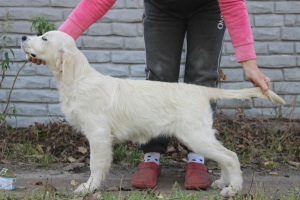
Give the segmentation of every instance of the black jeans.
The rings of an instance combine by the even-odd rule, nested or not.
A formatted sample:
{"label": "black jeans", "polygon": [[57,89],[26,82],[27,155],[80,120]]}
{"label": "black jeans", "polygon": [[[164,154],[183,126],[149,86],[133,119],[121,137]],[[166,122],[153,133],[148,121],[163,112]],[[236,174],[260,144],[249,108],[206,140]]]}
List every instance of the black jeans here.
{"label": "black jeans", "polygon": [[[144,35],[146,54],[146,80],[170,82],[178,82],[182,50],[185,36],[186,36],[187,42],[184,83],[200,85],[211,87],[216,87],[218,83],[220,61],[224,34],[225,32],[225,24],[221,15],[219,6],[217,0],[144,0],[144,13],[143,17]],[[150,152],[154,152],[165,153],[167,149],[169,138],[165,137],[158,137],[145,144],[140,147],[145,153]],[[216,109],[216,104],[211,104],[214,112]]]}

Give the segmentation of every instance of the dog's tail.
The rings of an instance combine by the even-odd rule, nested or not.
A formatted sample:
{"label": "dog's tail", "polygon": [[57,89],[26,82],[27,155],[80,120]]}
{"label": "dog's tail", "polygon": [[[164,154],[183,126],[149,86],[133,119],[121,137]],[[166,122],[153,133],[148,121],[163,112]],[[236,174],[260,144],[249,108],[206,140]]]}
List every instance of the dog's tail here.
{"label": "dog's tail", "polygon": [[[227,90],[215,88],[212,88],[208,89],[207,94],[210,98],[210,100],[214,101],[217,100],[235,99],[239,99],[256,98],[261,98],[269,101],[278,103],[282,105],[286,104],[285,103],[285,101],[271,90],[268,90],[267,95],[267,96],[263,94],[261,89],[260,87],[256,87],[254,88],[249,88],[238,90]],[[215,91],[213,92],[209,89],[214,89]]]}

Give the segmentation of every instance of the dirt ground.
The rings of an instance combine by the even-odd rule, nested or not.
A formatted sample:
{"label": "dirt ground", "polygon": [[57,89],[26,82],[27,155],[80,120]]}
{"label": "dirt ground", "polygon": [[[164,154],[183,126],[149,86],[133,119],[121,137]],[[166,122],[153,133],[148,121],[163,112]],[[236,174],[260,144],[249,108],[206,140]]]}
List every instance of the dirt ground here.
{"label": "dirt ground", "polygon": [[[16,165],[0,165],[1,170],[4,167],[13,171],[17,176],[17,189],[14,191],[0,191],[0,192],[13,193],[21,196],[27,192],[34,191],[43,190],[44,186],[32,185],[29,183],[37,180],[48,183],[55,187],[58,190],[65,192],[76,189],[76,186],[71,186],[71,181],[74,180],[80,184],[86,181],[89,176],[89,168],[87,167],[80,168],[77,172],[66,171],[61,168],[64,166],[56,165],[47,168],[25,169]],[[243,193],[247,193],[249,189],[253,190],[265,188],[280,189],[285,189],[298,190],[300,193],[300,170],[288,165],[276,170],[261,169],[254,166],[242,168],[244,181],[243,188]],[[157,182],[157,191],[160,191],[164,193],[171,193],[174,182],[177,182],[182,190],[187,193],[193,193],[196,191],[190,190],[184,190],[184,184],[185,172],[177,169],[183,169],[184,164],[170,164],[168,165],[162,166],[162,173]],[[121,186],[129,190],[122,193],[126,194],[131,194],[129,193],[139,190],[131,186],[131,179],[136,169],[137,168],[125,167],[118,165],[113,165],[110,171],[110,173],[102,188],[106,191],[108,188]],[[210,183],[219,178],[220,170],[213,170],[209,172]],[[208,194],[215,190],[210,187],[205,192]],[[275,175],[270,175],[275,171]]]}

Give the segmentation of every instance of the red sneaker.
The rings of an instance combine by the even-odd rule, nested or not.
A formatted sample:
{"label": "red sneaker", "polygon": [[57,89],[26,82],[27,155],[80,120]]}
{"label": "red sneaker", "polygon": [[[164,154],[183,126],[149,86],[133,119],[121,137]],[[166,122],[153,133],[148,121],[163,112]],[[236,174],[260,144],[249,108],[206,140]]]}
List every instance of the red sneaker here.
{"label": "red sneaker", "polygon": [[161,172],[161,169],[156,163],[152,162],[142,162],[144,163],[140,163],[137,170],[134,175],[131,182],[133,186],[139,188],[143,189],[146,188],[152,188],[156,185],[157,177],[160,176]]}
{"label": "red sneaker", "polygon": [[186,171],[185,181],[184,185],[186,189],[192,189],[203,188],[207,188],[209,185],[209,179],[206,166],[205,165],[200,163],[191,162],[187,164]]}

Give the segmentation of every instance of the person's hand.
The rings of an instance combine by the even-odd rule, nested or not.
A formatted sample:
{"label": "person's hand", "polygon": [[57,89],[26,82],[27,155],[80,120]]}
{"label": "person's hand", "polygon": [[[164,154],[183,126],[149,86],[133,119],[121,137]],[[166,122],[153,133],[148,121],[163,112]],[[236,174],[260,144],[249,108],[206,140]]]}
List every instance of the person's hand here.
{"label": "person's hand", "polygon": [[45,65],[46,64],[45,61],[34,58],[31,57],[27,60],[33,63],[36,63],[37,65],[44,64]]}
{"label": "person's hand", "polygon": [[257,65],[256,60],[249,60],[241,62],[247,78],[253,85],[255,87],[261,87],[264,94],[265,95],[267,95],[267,92],[270,88],[270,78],[263,74],[259,69]]}

